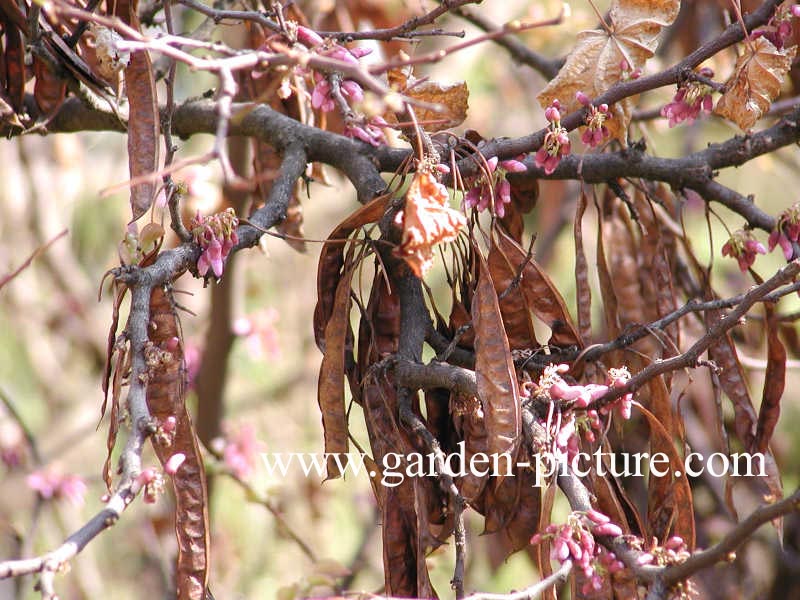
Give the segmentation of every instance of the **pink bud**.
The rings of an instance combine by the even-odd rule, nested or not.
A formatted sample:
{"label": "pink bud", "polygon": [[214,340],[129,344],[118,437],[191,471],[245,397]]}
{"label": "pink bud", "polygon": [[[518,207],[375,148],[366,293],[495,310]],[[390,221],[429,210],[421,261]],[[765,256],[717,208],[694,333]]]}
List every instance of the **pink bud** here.
{"label": "pink bud", "polygon": [[595,534],[602,535],[606,535],[610,536],[615,537],[622,535],[622,529],[618,525],[609,522],[604,524],[598,525],[593,530]]}
{"label": "pink bud", "polygon": [[179,467],[183,464],[186,458],[185,454],[181,453],[176,453],[171,456],[166,462],[164,466],[165,472],[173,476],[177,471]]}
{"label": "pink bud", "polygon": [[679,536],[671,536],[664,545],[665,548],[672,550],[677,550],[682,548],[685,544],[684,540]]}
{"label": "pink bud", "polygon": [[586,512],[586,516],[597,525],[602,525],[606,524],[610,522],[610,518],[606,515],[601,512],[594,509],[590,509]]}
{"label": "pink bud", "polygon": [[134,481],[134,483],[139,489],[144,486],[150,483],[156,479],[157,474],[154,468],[148,467],[139,474]]}
{"label": "pink bud", "polygon": [[526,172],[527,168],[524,163],[514,159],[511,159],[500,162],[500,166],[509,172],[515,173]]}
{"label": "pink bud", "polygon": [[349,49],[350,53],[357,59],[361,58],[372,53],[373,49],[369,47],[365,46],[361,46],[355,47]]}
{"label": "pink bud", "polygon": [[312,30],[304,26],[301,25],[297,27],[297,40],[305,45],[313,47],[322,44],[324,39]]}
{"label": "pink bud", "polygon": [[574,559],[580,561],[583,555],[583,553],[579,545],[572,539],[568,539],[566,542],[570,552]]}
{"label": "pink bud", "polygon": [[559,537],[555,540],[554,544],[554,548],[556,552],[556,556],[559,561],[562,562],[569,558],[570,553],[570,549],[565,540]]}
{"label": "pink bud", "polygon": [[579,90],[576,94],[576,98],[578,102],[584,106],[588,106],[590,103],[590,99],[584,92],[580,91]]}
{"label": "pink bud", "polygon": [[552,106],[545,109],[545,118],[550,122],[556,122],[560,121],[560,113],[558,109]]}

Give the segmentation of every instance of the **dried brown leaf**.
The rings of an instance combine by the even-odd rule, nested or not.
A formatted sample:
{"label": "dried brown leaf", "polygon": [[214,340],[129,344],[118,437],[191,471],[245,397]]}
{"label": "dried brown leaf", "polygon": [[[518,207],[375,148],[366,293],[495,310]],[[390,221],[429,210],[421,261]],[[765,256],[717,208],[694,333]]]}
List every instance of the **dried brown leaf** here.
{"label": "dried brown leaf", "polygon": [[671,534],[682,537],[691,550],[694,546],[695,528],[691,488],[683,466],[683,462],[675,447],[675,439],[683,443],[672,427],[673,417],[670,402],[669,392],[663,379],[659,377],[650,381],[648,386],[650,410],[642,409],[650,427],[650,456],[662,453],[668,457],[670,463],[667,475],[660,477],[651,472],[648,487],[648,534],[664,542]]}
{"label": "dried brown leaf", "polygon": [[[507,556],[529,545],[530,539],[537,531],[541,517],[542,499],[542,489],[537,484],[537,477],[533,470],[526,467],[518,469],[515,467],[515,474],[513,478],[508,477],[504,479],[502,485],[510,481],[514,482],[515,490],[514,501],[511,505],[512,509],[509,515],[504,518],[499,532]],[[487,499],[486,511],[487,515],[487,527],[491,508]]]}
{"label": "dried brown leaf", "polygon": [[348,450],[347,420],[344,383],[348,335],[352,336],[350,328],[351,280],[355,265],[351,264],[346,267],[336,289],[332,313],[325,328],[326,345],[320,369],[318,385],[318,401],[322,416],[325,452],[330,454],[327,459],[327,479],[334,479],[340,477],[342,473],[337,463],[332,455],[337,454],[344,456]]}
{"label": "dried brown leaf", "polygon": [[41,58],[35,56],[34,61],[34,71],[36,78],[34,86],[34,98],[39,109],[44,116],[48,116],[54,113],[58,109],[65,98],[66,94],[66,82],[54,74]]}
{"label": "dried brown leaf", "polygon": [[450,242],[456,239],[460,231],[467,223],[464,215],[448,206],[449,196],[445,187],[437,182],[432,173],[420,170],[414,177],[406,195],[404,209],[397,214],[395,222],[402,225],[402,240],[397,252],[407,263],[417,277],[422,277],[433,264],[433,248],[436,244]]}
{"label": "dried brown leaf", "polygon": [[435,132],[456,127],[466,120],[468,108],[469,91],[466,82],[462,81],[447,83],[429,80],[419,80],[408,74],[405,69],[393,69],[388,74],[390,86],[409,98],[421,102],[437,105],[438,110],[419,107],[414,108],[415,116],[427,132]]}
{"label": "dried brown leaf", "polygon": [[603,210],[596,204],[598,214],[596,251],[597,255],[597,265],[599,282],[606,328],[610,337],[617,337],[621,331],[618,309],[618,297],[610,270],[605,248],[604,235],[605,231]]}
{"label": "dried brown leaf", "polygon": [[586,343],[590,342],[592,334],[591,323],[591,287],[588,274],[588,265],[583,245],[582,222],[587,203],[587,198],[582,188],[577,204],[574,225],[574,239],[576,259],[575,271],[576,285],[577,313],[579,335]]}
{"label": "dried brown leaf", "polygon": [[[580,32],[577,37],[577,43],[558,74],[539,95],[538,99],[543,107],[550,105],[555,98],[559,100],[565,112],[571,112],[582,107],[576,99],[576,92],[581,91],[592,99],[599,96],[623,78],[621,63],[627,62],[630,71],[643,68],[647,59],[653,56],[658,45],[658,38],[663,28],[671,24],[676,18],[680,4],[680,0],[613,0],[606,21],[608,29],[598,29]],[[626,134],[634,103],[630,97],[611,106],[610,113],[614,116],[605,123],[614,138],[626,145]]]}
{"label": "dried brown leaf", "polygon": [[786,381],[786,367],[787,355],[786,350],[778,335],[778,324],[775,318],[773,305],[765,304],[767,332],[767,363],[762,400],[759,411],[756,433],[754,443],[754,452],[766,453],[781,411],[780,402],[784,392]]}
{"label": "dried brown leaf", "polygon": [[345,240],[357,229],[367,224],[377,221],[384,213],[388,197],[379,197],[364,205],[350,215],[336,227],[328,237],[329,242],[324,244],[322,248],[318,265],[317,286],[317,301],[313,319],[315,339],[317,344],[321,351],[325,352],[325,329],[333,311],[335,294],[344,262]]}
{"label": "dried brown leaf", "polygon": [[742,130],[747,131],[767,112],[772,102],[780,92],[783,81],[790,68],[796,52],[796,46],[778,50],[766,37],[760,37],[745,46],[743,54],[738,59],[733,73],[726,84],[726,90],[717,102],[714,112],[738,125]]}
{"label": "dried brown leaf", "polygon": [[[554,283],[535,260],[531,259],[526,261],[528,253],[510,237],[503,232],[498,230],[489,253],[488,262],[497,293],[503,294],[522,269],[522,276],[518,286],[507,293],[500,304],[504,320],[509,336],[513,335],[515,343],[524,341],[524,331],[518,331],[520,320],[529,322],[531,314],[540,320],[551,329],[552,333],[549,343],[558,346],[582,346],[582,342],[567,308],[564,300]],[[536,345],[533,335],[533,326],[531,322],[528,326],[531,333],[531,344],[523,347],[532,347]]]}
{"label": "dried brown leaf", "polygon": [[[132,53],[129,64],[125,69],[125,85],[129,105],[128,136],[129,171],[131,179],[147,178],[158,170],[158,161],[160,120],[156,87],[151,59],[147,51]],[[149,210],[156,193],[156,183],[150,179],[132,185],[130,198],[133,222],[138,219]],[[114,14],[136,30],[140,29],[137,12],[138,0],[118,0]]]}
{"label": "dried brown leaf", "polygon": [[486,261],[479,256],[479,276],[472,304],[472,319],[475,335],[476,371],[478,393],[482,404],[488,436],[489,454],[507,454],[515,455],[519,442],[521,419],[519,391],[512,357],[504,329],[496,292]]}
{"label": "dried brown leaf", "polygon": [[[453,419],[456,430],[460,432],[464,445],[465,462],[469,465],[473,455],[480,453],[488,454],[488,437],[483,413],[480,409],[479,401],[474,398],[465,398],[457,396],[453,399]],[[474,506],[485,490],[489,478],[479,475],[468,468],[465,475],[457,480],[459,491],[467,502]]]}
{"label": "dried brown leaf", "polygon": [[[671,436],[654,415],[640,404],[636,403],[647,420],[650,429],[651,457],[657,452],[666,454],[670,465],[659,464],[660,471],[667,471],[666,475],[660,478],[651,472],[648,488],[657,487],[658,495],[649,493],[648,506],[648,520],[649,534],[657,538],[663,543],[669,536],[671,532],[682,537],[691,550],[695,546],[695,529],[692,496],[691,489],[686,474],[683,469],[683,462],[676,450]],[[668,485],[660,485],[658,479],[665,480]],[[680,476],[675,475],[680,472]]]}
{"label": "dried brown leaf", "polygon": [[10,17],[7,17],[4,11],[0,10],[0,16],[5,34],[5,47],[2,54],[3,70],[5,77],[5,81],[0,81],[4,89],[5,95],[16,113],[20,114],[24,112],[24,99],[26,78],[25,67],[25,50],[20,31],[11,21]]}
{"label": "dried brown leaf", "polygon": [[208,579],[210,545],[208,517],[208,500],[204,466],[197,439],[186,404],[185,367],[181,334],[172,298],[161,288],[155,288],[151,294],[150,307],[151,325],[148,329],[150,341],[161,363],[150,371],[147,388],[147,403],[151,416],[161,424],[172,416],[176,423],[173,437],[154,435],[151,439],[155,453],[163,466],[175,454],[184,454],[185,460],[171,477],[175,496],[176,533],[178,542],[178,556],[176,572],[178,600],[204,600]]}

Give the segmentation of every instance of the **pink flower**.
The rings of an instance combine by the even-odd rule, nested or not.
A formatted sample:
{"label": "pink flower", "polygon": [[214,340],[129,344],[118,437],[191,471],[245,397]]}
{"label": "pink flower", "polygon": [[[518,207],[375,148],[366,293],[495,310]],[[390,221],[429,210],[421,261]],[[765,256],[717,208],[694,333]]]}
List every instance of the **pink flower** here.
{"label": "pink flower", "polygon": [[65,475],[53,467],[32,472],[26,479],[27,486],[37,492],[40,497],[46,500],[53,499],[65,499],[74,505],[79,506],[83,503],[87,487],[83,479],[76,475]]}
{"label": "pink flower", "polygon": [[238,242],[238,235],[235,231],[239,221],[231,207],[224,211],[206,218],[199,213],[192,219],[192,232],[195,242],[200,246],[202,251],[197,263],[198,274],[204,278],[210,269],[218,280],[222,276],[224,268],[224,262],[230,252]]}
{"label": "pink flower", "polygon": [[486,161],[489,174],[488,178],[484,172],[484,176],[472,187],[468,189],[464,197],[464,209],[475,208],[479,211],[484,211],[491,207],[494,213],[502,219],[505,215],[505,205],[511,204],[511,187],[506,178],[507,172],[518,173],[526,171],[527,167],[523,162],[524,154],[515,158],[501,161],[495,156]]}
{"label": "pink flower", "polygon": [[545,110],[545,117],[549,121],[548,130],[543,145],[536,153],[534,158],[536,167],[543,169],[546,175],[552,174],[555,170],[562,157],[567,155],[571,152],[571,147],[567,130],[560,125],[560,104],[558,100],[554,100],[551,106]]}
{"label": "pink flower", "polygon": [[[662,116],[669,119],[669,128],[685,121],[690,125],[702,112],[711,113],[713,106],[712,94],[713,88],[707,84],[699,81],[689,81],[678,89],[672,101],[663,107],[661,111]],[[704,67],[698,73],[705,77],[713,77],[713,70]]]}
{"label": "pink flower", "polygon": [[800,17],[800,5],[794,4],[789,5],[783,4],[776,9],[766,26],[757,29],[752,32],[750,38],[755,40],[759,37],[763,37],[770,41],[778,50],[783,49],[791,37],[793,28],[792,17]]}
{"label": "pink flower", "polygon": [[[333,111],[336,105],[332,93],[332,87],[329,78],[318,72],[314,72],[314,79],[315,85],[312,91],[311,100],[313,108],[328,112]],[[370,53],[372,49],[366,48],[357,48],[349,49],[337,44],[321,50],[320,54],[346,63],[357,67],[360,58]],[[353,102],[360,102],[364,96],[362,87],[355,81],[348,79],[343,79],[339,86],[342,97]],[[301,33],[298,27],[298,40],[308,37],[305,31]],[[311,37],[309,41],[314,42],[315,38]],[[318,46],[320,44],[312,43],[310,45]]]}
{"label": "pink flower", "polygon": [[387,142],[383,129],[389,127],[388,123],[380,116],[375,116],[361,123],[351,122],[346,123],[344,129],[344,135],[348,137],[359,139],[376,147]]}
{"label": "pink flower", "polygon": [[585,118],[586,128],[581,135],[581,139],[583,143],[593,148],[600,145],[611,134],[605,125],[605,121],[609,118],[609,109],[608,105],[604,103],[597,106],[592,105],[590,99],[584,93],[579,91],[575,94],[577,99],[583,106],[588,107],[589,111]]}
{"label": "pink flower", "polygon": [[238,479],[247,479],[253,472],[257,464],[259,455],[263,448],[263,444],[257,440],[255,428],[251,423],[245,423],[236,431],[232,433],[228,430],[225,440],[225,445],[222,452],[224,463]]}
{"label": "pink flower", "polygon": [[773,251],[776,246],[780,246],[787,261],[792,259],[794,252],[792,245],[800,240],[800,203],[796,203],[784,211],[779,218],[774,230],[769,234],[768,245],[769,251]]}
{"label": "pink flower", "polygon": [[759,242],[755,239],[750,231],[737,230],[723,246],[721,250],[723,256],[729,256],[736,259],[742,272],[746,272],[754,263],[757,254],[766,254],[766,248]]}

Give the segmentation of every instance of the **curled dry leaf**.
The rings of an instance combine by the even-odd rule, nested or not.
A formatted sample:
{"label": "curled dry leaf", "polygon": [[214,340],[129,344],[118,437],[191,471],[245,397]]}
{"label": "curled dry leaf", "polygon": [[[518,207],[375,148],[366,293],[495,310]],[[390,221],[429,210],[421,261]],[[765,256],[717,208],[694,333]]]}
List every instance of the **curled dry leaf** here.
{"label": "curled dry leaf", "polygon": [[766,113],[772,102],[778,96],[783,81],[790,68],[796,52],[796,46],[779,50],[770,41],[763,37],[759,37],[746,46],[744,52],[737,61],[734,72],[726,84],[726,90],[719,100],[714,110],[715,113],[735,123],[743,130],[748,131],[762,115]]}
{"label": "curled dry leaf", "polygon": [[[543,108],[549,106],[555,98],[560,101],[565,113],[583,108],[576,98],[576,93],[580,91],[590,98],[598,97],[624,77],[623,66],[627,66],[626,71],[632,72],[643,68],[647,59],[653,56],[658,45],[658,37],[663,28],[671,24],[677,16],[680,5],[680,0],[613,0],[606,20],[607,28],[580,32],[577,37],[577,43],[559,73],[537,97]],[[626,144],[626,133],[634,103],[633,98],[628,98],[609,107],[613,118],[605,122],[609,132],[622,143]]]}
{"label": "curled dry leaf", "polygon": [[422,277],[433,264],[433,248],[436,244],[455,240],[461,228],[465,226],[466,220],[463,214],[448,207],[449,196],[445,187],[437,182],[430,172],[420,171],[415,176],[407,192],[404,209],[397,213],[395,223],[402,226],[402,240],[397,252],[408,264],[417,277]]}

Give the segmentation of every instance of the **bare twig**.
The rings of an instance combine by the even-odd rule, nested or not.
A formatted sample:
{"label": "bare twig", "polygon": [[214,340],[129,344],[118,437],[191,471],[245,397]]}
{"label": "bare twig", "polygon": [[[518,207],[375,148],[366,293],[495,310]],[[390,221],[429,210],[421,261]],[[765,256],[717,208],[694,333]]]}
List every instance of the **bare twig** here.
{"label": "bare twig", "polygon": [[43,245],[39,247],[16,269],[0,278],[0,289],[1,289],[28,267],[29,267],[33,260],[48,249],[51,245],[67,234],[68,230],[65,229]]}

